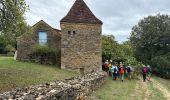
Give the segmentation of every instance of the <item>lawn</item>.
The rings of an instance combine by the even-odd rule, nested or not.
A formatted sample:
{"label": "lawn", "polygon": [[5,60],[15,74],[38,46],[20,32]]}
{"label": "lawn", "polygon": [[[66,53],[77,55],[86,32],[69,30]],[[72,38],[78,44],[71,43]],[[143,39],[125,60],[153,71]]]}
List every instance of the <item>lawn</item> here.
{"label": "lawn", "polygon": [[60,80],[71,77],[78,76],[79,74],[74,72],[70,72],[68,71],[62,70],[58,67],[57,66],[43,65],[32,63],[24,62],[14,61],[13,58],[9,57],[0,57],[0,93],[5,92],[3,91],[8,91],[15,88],[20,87],[24,87],[26,86],[38,84],[48,82],[54,80]]}
{"label": "lawn", "polygon": [[135,88],[136,84],[136,80],[126,80],[122,83],[120,80],[114,81],[109,77],[108,79],[107,77],[106,83],[99,89],[93,93],[91,95],[89,98],[89,100],[131,100],[131,95]]}
{"label": "lawn", "polygon": [[170,79],[163,79],[158,77],[154,77],[154,79],[155,79],[162,84],[170,91]]}
{"label": "lawn", "polygon": [[[148,82],[144,82],[141,80],[125,80],[123,83],[119,80],[115,81],[108,77],[105,84],[98,89],[94,92],[88,97],[88,100],[166,100],[166,99],[163,94],[162,91],[159,90],[158,87],[155,87],[155,83],[147,81]],[[164,82],[169,82],[166,80],[164,80]],[[163,80],[162,78],[161,80]]]}

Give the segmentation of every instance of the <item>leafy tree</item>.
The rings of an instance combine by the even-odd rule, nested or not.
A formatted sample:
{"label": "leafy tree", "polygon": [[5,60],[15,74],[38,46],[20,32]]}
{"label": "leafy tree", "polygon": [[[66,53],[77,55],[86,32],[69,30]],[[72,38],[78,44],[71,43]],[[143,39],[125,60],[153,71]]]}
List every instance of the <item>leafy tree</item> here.
{"label": "leafy tree", "polygon": [[124,59],[125,59],[125,63],[128,64],[137,65],[139,63],[134,56],[134,52],[132,47],[130,41],[127,41],[122,44],[120,44],[120,47],[122,51]]}
{"label": "leafy tree", "polygon": [[118,50],[117,51],[118,47],[118,43],[115,41],[115,37],[112,35],[110,35],[106,36],[108,35],[103,35],[102,38],[102,54],[103,60],[110,59],[114,60],[119,59],[121,59],[120,55],[118,54],[120,54]]}
{"label": "leafy tree", "polygon": [[[1,41],[1,49],[6,46],[9,45],[11,45],[15,47],[16,45],[16,38],[27,31],[28,26],[27,25],[24,18],[24,14],[26,11],[28,7],[27,6],[25,2],[25,0],[1,0],[0,3],[0,23],[1,21],[0,26],[0,37],[3,38],[3,45]],[[4,44],[5,46],[3,46]],[[4,49],[6,48],[3,48]]]}
{"label": "leafy tree", "polygon": [[[161,66],[152,63],[155,58],[156,60],[158,56],[158,59],[160,56],[165,57],[163,56],[170,52],[170,16],[168,15],[161,15],[159,14],[155,16],[149,16],[141,20],[138,24],[139,25],[135,25],[132,29],[130,40],[135,51],[135,54],[136,58],[146,64],[150,64],[150,65],[154,66],[154,69]],[[166,64],[166,67],[170,67],[170,65],[168,64]],[[170,70],[166,71],[169,73],[170,73]],[[153,63],[157,63],[159,62],[155,62]],[[166,60],[169,62],[170,62],[170,61]]]}
{"label": "leafy tree", "polygon": [[7,45],[5,48],[7,52],[15,52],[17,50],[11,45]]}

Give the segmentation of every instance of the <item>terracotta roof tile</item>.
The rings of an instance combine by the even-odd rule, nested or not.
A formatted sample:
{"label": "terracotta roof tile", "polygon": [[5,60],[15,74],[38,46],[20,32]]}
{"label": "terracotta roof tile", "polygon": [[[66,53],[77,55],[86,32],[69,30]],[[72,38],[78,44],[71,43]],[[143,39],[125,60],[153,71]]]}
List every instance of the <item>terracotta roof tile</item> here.
{"label": "terracotta roof tile", "polygon": [[98,24],[102,24],[102,20],[101,22],[91,11],[83,0],[76,0],[76,1],[68,13],[60,22],[64,22],[79,23],[87,23]]}

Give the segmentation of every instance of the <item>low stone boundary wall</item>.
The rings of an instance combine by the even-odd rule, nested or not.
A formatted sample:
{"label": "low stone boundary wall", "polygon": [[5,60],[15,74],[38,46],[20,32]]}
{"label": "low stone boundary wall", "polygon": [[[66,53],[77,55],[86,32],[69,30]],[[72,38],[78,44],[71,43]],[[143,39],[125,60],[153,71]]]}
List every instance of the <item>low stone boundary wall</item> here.
{"label": "low stone boundary wall", "polygon": [[107,75],[105,72],[92,72],[94,73],[87,74],[82,77],[78,77],[74,78],[66,79],[63,81],[55,81],[47,83],[34,86],[26,87],[27,88],[18,89],[8,92],[6,92],[2,94],[0,94],[0,100],[84,100],[87,95],[93,91],[98,88],[105,82]]}

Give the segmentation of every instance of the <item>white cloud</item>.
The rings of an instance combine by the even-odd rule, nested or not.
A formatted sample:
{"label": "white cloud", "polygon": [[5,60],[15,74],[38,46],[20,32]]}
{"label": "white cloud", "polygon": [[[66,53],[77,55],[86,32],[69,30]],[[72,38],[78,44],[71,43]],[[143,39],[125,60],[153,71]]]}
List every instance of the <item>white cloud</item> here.
{"label": "white cloud", "polygon": [[[170,14],[170,8],[169,3],[170,5],[170,0],[84,0],[92,11],[97,17],[103,21],[103,34],[113,34],[118,42],[126,41],[130,34],[131,28],[138,23],[138,21],[144,17],[151,15],[155,15],[159,13],[164,14]],[[26,13],[26,18],[28,23],[31,25],[35,24],[37,22],[42,19],[52,26],[52,27],[60,29],[60,21],[68,12],[75,1],[76,0],[26,0],[27,4],[30,6],[30,10]]]}

